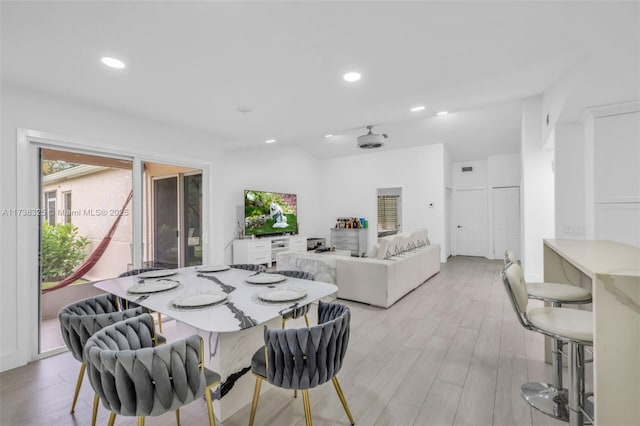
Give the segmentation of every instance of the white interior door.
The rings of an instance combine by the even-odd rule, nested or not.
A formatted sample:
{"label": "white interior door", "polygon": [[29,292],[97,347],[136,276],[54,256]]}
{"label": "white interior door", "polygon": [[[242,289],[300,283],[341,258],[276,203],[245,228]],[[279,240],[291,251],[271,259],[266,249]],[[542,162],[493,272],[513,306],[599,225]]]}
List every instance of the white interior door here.
{"label": "white interior door", "polygon": [[519,187],[493,188],[493,233],[494,259],[502,259],[506,250],[510,249],[519,260],[521,257],[521,249],[520,200],[520,194]]}
{"label": "white interior door", "polygon": [[445,193],[446,193],[445,208],[445,234],[446,232],[445,241],[446,241],[445,256],[447,258],[451,255],[452,251],[452,239],[451,235],[452,231],[451,225],[452,217],[452,188],[446,188]]}
{"label": "white interior door", "polygon": [[456,190],[455,197],[455,221],[454,226],[456,255],[478,256],[487,256],[487,210],[486,189],[474,189],[472,190]]}

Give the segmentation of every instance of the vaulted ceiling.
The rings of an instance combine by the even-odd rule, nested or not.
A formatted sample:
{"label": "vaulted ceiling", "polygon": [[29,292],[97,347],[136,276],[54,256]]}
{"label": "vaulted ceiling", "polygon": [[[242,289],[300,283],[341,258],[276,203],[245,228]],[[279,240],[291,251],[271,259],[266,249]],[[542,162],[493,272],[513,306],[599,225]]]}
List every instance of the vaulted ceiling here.
{"label": "vaulted ceiling", "polygon": [[[575,121],[586,106],[639,98],[640,15],[638,2],[485,2],[385,1],[318,2],[189,2],[20,2],[2,1],[1,10],[2,81],[164,122],[205,130],[228,149],[264,145],[266,139],[276,139],[275,144],[294,144],[321,158],[357,154],[355,139],[369,123],[389,135],[383,150],[433,143],[446,143],[454,161],[476,160],[490,154],[519,152],[521,100],[564,84],[566,93],[560,121]],[[120,57],[128,66],[123,70],[108,69],[98,61],[103,56]],[[341,78],[345,72],[354,70],[363,74],[360,82],[348,83]],[[425,105],[424,111],[410,112],[410,107]],[[436,116],[436,111],[450,111],[447,116]]]}

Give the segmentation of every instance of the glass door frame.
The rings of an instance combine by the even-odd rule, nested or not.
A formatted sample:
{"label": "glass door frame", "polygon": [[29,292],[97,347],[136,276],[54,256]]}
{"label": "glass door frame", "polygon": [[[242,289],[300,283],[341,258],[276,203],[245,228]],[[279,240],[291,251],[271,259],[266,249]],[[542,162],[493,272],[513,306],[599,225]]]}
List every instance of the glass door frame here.
{"label": "glass door frame", "polygon": [[17,195],[16,204],[23,212],[32,212],[31,216],[26,214],[18,220],[16,232],[19,236],[17,246],[16,279],[21,284],[16,291],[16,316],[18,336],[29,336],[25,345],[19,342],[16,356],[20,359],[32,361],[66,351],[65,347],[39,354],[40,300],[39,270],[40,230],[40,217],[37,213],[42,209],[42,196],[40,192],[40,148],[47,148],[122,159],[132,161],[132,180],[133,198],[131,202],[131,210],[133,215],[132,256],[133,268],[141,268],[143,259],[143,244],[144,240],[143,213],[144,179],[143,166],[144,162],[156,162],[200,169],[202,173],[203,197],[202,208],[203,262],[211,256],[208,235],[210,227],[209,197],[204,195],[209,193],[212,162],[176,159],[175,156],[130,150],[116,147],[106,147],[100,143],[88,144],[85,140],[68,138],[40,131],[21,128],[17,129],[17,181],[21,183]]}

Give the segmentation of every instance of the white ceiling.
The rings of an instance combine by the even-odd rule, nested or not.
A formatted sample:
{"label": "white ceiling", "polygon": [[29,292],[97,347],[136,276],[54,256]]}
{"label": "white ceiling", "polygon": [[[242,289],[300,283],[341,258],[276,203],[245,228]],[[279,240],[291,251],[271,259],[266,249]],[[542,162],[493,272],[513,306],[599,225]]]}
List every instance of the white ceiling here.
{"label": "white ceiling", "polygon": [[[11,2],[1,2],[2,79],[6,82],[179,125],[203,129],[224,143],[226,149],[264,145],[265,139],[276,138],[276,144],[295,144],[321,158],[358,153],[355,138],[366,124],[377,124],[376,130],[390,134],[384,149],[389,149],[434,143],[446,143],[454,161],[476,160],[490,154],[519,152],[521,98],[542,93],[555,85],[572,80],[561,120],[574,121],[585,106],[638,98],[640,27],[639,2],[397,2],[268,2]],[[98,61],[101,56],[121,57],[129,66],[123,71],[107,69]],[[357,83],[345,83],[340,76],[348,70],[359,70],[364,77]],[[409,107],[426,104],[425,112],[411,113]],[[434,117],[440,109],[452,112],[445,117]],[[239,106],[251,107],[251,113],[237,112]],[[326,133],[337,135],[325,140]]]}

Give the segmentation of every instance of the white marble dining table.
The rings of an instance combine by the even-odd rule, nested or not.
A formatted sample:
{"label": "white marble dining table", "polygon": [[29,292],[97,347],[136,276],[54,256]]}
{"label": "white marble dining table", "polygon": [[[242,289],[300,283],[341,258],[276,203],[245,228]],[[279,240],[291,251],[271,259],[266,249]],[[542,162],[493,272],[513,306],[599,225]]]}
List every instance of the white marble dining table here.
{"label": "white marble dining table", "polygon": [[[95,287],[175,319],[178,338],[198,333],[204,338],[206,366],[222,375],[222,385],[214,391],[214,405],[216,417],[223,421],[228,418],[251,401],[253,382],[247,373],[250,369],[250,360],[254,352],[264,344],[263,337],[264,326],[272,328],[281,327],[281,312],[296,304],[301,305],[312,303],[324,298],[334,298],[338,287],[329,283],[286,277],[282,282],[265,284],[253,284],[246,281],[255,279],[256,272],[231,268],[217,272],[200,272],[201,267],[187,267],[173,270],[171,275],[151,278],[144,278],[139,275],[105,280],[94,283]],[[224,293],[227,297],[224,302],[207,307],[195,308],[175,307],[174,302],[188,296]],[[307,294],[300,300],[276,302],[263,300],[265,292],[292,288]],[[130,289],[137,285],[158,282],[174,287],[165,291],[150,293],[131,293]]]}

